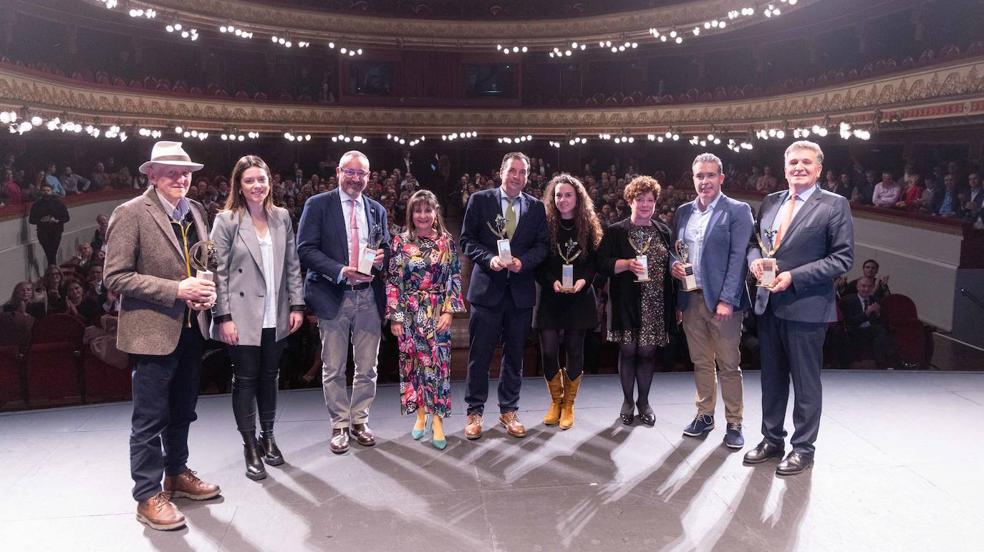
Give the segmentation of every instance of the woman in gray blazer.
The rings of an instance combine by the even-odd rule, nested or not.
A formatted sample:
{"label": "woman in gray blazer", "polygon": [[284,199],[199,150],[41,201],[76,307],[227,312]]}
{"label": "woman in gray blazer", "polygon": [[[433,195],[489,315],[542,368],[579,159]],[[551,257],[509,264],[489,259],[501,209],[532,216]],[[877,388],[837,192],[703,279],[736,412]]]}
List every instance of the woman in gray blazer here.
{"label": "woman in gray blazer", "polygon": [[[232,401],[237,427],[243,437],[247,477],[255,481],[266,477],[264,464],[281,465],[284,459],[274,439],[273,430],[278,389],[279,363],[286,337],[302,326],[304,306],[301,274],[294,233],[288,211],[272,205],[271,174],[265,162],[257,156],[247,155],[238,160],[229,179],[233,184],[223,210],[216,215],[211,234],[215,252],[217,296],[210,333],[211,337],[227,344],[234,367]],[[258,407],[261,432],[258,442],[255,432],[255,420]]]}

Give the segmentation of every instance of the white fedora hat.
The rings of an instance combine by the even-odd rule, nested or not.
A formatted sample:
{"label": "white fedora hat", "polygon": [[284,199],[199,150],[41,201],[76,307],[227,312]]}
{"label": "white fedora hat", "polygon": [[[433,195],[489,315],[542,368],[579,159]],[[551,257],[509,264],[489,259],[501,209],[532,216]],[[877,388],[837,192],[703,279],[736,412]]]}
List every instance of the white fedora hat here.
{"label": "white fedora hat", "polygon": [[203,165],[199,163],[192,162],[189,155],[183,150],[181,142],[163,141],[159,141],[154,144],[151,155],[151,159],[141,165],[138,170],[142,173],[147,175],[149,169],[152,164],[156,164],[173,165],[187,167],[193,172],[202,169]]}

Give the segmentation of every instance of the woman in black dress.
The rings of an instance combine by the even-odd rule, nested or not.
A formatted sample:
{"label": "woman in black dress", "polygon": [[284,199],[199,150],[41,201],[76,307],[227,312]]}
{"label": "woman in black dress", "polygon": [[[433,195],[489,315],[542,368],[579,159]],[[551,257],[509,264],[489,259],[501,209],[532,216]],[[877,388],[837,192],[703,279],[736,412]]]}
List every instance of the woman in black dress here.
{"label": "woman in black dress", "polygon": [[[597,314],[593,285],[597,247],[601,241],[602,231],[591,200],[581,182],[570,175],[561,174],[550,181],[543,195],[550,241],[550,255],[537,268],[537,279],[541,287],[536,323],[539,332],[543,372],[552,400],[552,405],[544,417],[544,425],[559,425],[561,429],[569,429],[574,423],[574,402],[581,382],[584,360],[584,344],[586,333],[596,326]],[[563,286],[562,269],[568,260],[573,266],[572,285],[569,289]],[[566,353],[566,369],[560,369],[559,358],[561,342]]]}
{"label": "woman in black dress", "polygon": [[[630,216],[608,227],[598,251],[598,270],[609,277],[608,340],[619,344],[619,370],[624,399],[619,416],[624,424],[630,425],[634,417],[634,409],[638,408],[640,422],[650,427],[655,424],[655,416],[649,404],[649,392],[654,372],[657,350],[669,344],[668,330],[674,326],[675,309],[672,279],[668,270],[670,228],[655,217],[656,205],[661,189],[659,183],[651,177],[641,176],[633,179],[625,189],[624,196],[631,210]],[[647,273],[647,267],[649,280],[639,281],[638,276]],[[636,259],[643,254],[647,261],[645,266]],[[639,398],[632,400],[637,386]]]}

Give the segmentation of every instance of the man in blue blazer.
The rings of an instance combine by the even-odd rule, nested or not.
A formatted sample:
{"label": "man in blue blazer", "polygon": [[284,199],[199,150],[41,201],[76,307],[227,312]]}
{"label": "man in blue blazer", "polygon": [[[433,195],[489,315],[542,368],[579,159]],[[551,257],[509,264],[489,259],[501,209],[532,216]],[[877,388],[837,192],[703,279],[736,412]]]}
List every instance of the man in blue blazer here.
{"label": "man in blue blazer", "polygon": [[[484,407],[489,391],[489,368],[494,350],[501,336],[503,345],[498,396],[501,423],[510,435],[522,438],[527,432],[517,416],[525,342],[532,323],[532,312],[536,300],[535,283],[535,268],[547,257],[549,241],[544,206],[540,201],[522,191],[526,184],[530,165],[528,157],[522,153],[512,152],[504,156],[500,169],[501,187],[474,193],[467,202],[460,242],[463,252],[474,262],[467,297],[471,305],[469,326],[470,340],[466,400],[468,417],[464,433],[469,440],[481,438]],[[497,217],[503,218],[510,243],[512,261],[506,264],[498,255],[497,236],[493,231]]]}
{"label": "man in blue blazer", "polygon": [[[369,179],[369,160],[363,153],[353,150],[343,154],[336,169],[338,188],[309,198],[305,204],[298,228],[298,254],[303,267],[307,269],[305,281],[305,303],[318,315],[322,349],[324,395],[332,424],[331,451],[339,455],[348,451],[350,435],[362,446],[372,446],[376,442],[368,424],[369,410],[376,393],[377,361],[385,303],[384,283],[381,274],[389,255],[389,236],[386,212],[382,205],[363,194]],[[353,347],[355,370],[351,400],[346,391],[346,370],[347,352],[350,339]],[[366,247],[376,251],[370,275],[358,272],[358,259]]]}
{"label": "man in blue blazer", "polygon": [[[790,189],[768,195],[759,208],[757,235],[767,247],[775,248],[778,273],[770,286],[758,288],[755,305],[762,363],[762,441],[743,458],[750,465],[783,456],[786,432],[783,428],[791,378],[794,392],[792,452],[779,463],[776,471],[780,476],[797,474],[812,466],[822,404],[821,373],[826,326],[837,319],[833,280],[852,269],[854,253],[853,221],[848,201],[841,196],[824,190],[817,184],[822,170],[823,152],[816,143],[797,140],[785,150],[785,175]],[[747,255],[750,270],[758,279],[762,276],[763,255],[757,240],[753,239]]]}
{"label": "man in blue blazer", "polygon": [[[693,420],[683,431],[684,435],[697,437],[713,429],[717,381],[720,385],[727,425],[724,442],[729,448],[740,449],[744,444],[742,432],[743,394],[739,347],[744,312],[751,304],[745,280],[747,275],[746,252],[754,223],[749,205],[729,198],[720,191],[724,178],[722,161],[710,152],[697,155],[692,165],[694,186],[698,195],[694,201],[680,206],[675,214],[673,241],[686,247],[696,282],[696,289],[688,292],[680,287],[677,302],[694,368],[697,413]],[[686,275],[680,258],[670,258],[672,275],[683,282]]]}

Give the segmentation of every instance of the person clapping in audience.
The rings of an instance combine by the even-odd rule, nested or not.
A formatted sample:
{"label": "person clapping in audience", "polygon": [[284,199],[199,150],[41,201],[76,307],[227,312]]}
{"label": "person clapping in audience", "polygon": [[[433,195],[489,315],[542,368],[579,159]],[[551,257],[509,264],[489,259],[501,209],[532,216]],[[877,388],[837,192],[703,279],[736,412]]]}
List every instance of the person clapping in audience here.
{"label": "person clapping in audience", "polygon": [[849,295],[841,300],[840,307],[844,317],[849,345],[851,358],[857,359],[860,351],[866,343],[870,343],[873,354],[878,367],[883,368],[890,366],[895,357],[895,350],[893,342],[887,328],[882,322],[880,305],[874,294],[876,286],[875,278],[865,276],[856,281],[857,293]]}

